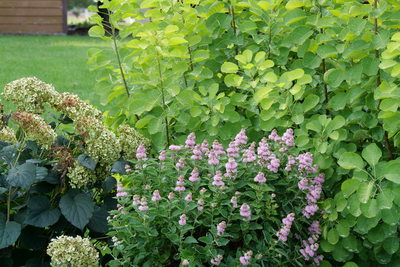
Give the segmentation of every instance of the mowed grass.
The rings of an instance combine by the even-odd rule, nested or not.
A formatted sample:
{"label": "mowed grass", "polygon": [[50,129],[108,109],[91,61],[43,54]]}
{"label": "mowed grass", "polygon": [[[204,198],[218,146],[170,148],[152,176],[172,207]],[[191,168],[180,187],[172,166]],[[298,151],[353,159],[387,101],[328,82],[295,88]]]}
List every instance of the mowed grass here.
{"label": "mowed grass", "polygon": [[[23,77],[35,77],[44,82],[53,85],[58,92],[69,92],[77,95],[83,100],[87,100],[94,106],[101,110],[104,110],[99,101],[100,96],[94,94],[93,89],[96,82],[95,78],[97,71],[90,72],[86,66],[87,61],[86,55],[88,48],[101,48],[108,49],[109,45],[104,40],[83,36],[6,36],[0,35],[0,92],[3,92],[5,85],[10,82]],[[17,111],[14,105],[6,101],[1,95],[0,97],[5,107],[5,111],[7,114],[10,110]]]}

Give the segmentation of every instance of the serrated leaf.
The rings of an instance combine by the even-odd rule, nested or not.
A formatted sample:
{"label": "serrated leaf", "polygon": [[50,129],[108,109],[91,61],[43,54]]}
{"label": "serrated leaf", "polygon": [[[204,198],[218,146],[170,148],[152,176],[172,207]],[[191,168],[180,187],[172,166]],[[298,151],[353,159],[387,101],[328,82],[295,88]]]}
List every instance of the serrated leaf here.
{"label": "serrated leaf", "polygon": [[76,193],[72,190],[69,190],[65,195],[61,197],[59,205],[61,212],[70,223],[76,227],[82,230],[88,223],[93,214],[94,210],[94,204],[89,196],[83,193],[74,194]]}
{"label": "serrated leaf", "polygon": [[47,227],[56,223],[60,216],[60,211],[57,209],[52,209],[50,201],[47,197],[43,196],[35,196],[29,201],[28,206],[28,211],[26,216],[25,223],[31,225],[42,228]]}
{"label": "serrated leaf", "polygon": [[107,216],[108,218],[109,214],[107,210],[103,207],[101,207],[95,206],[92,217],[91,217],[89,221],[88,226],[91,230],[100,233],[107,233],[109,230],[111,226],[108,225]]}
{"label": "serrated leaf", "polygon": [[83,153],[84,154],[79,155],[78,158],[78,162],[85,167],[93,171],[94,172],[96,166],[96,162],[89,156]]}
{"label": "serrated leaf", "polygon": [[7,222],[7,218],[5,214],[1,213],[0,214],[0,249],[2,249],[12,245],[14,243],[15,243],[20,235],[21,231],[21,226],[19,223],[12,221]]}
{"label": "serrated leaf", "polygon": [[36,165],[28,162],[16,167],[17,168],[13,168],[8,171],[7,180],[10,186],[19,187],[27,191],[31,186],[31,185],[35,183],[36,177]]}

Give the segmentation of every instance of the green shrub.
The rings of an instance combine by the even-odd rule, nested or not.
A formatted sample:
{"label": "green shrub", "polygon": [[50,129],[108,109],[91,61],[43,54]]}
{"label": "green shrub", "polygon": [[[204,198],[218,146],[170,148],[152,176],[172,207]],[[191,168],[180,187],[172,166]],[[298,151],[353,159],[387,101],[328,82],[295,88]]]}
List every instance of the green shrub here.
{"label": "green shrub", "polygon": [[[116,180],[110,175],[117,172],[125,173],[125,164],[124,155],[136,150],[140,143],[149,141],[131,129],[123,127],[119,137],[103,125],[101,112],[81,100],[77,96],[66,93],[58,94],[53,87],[34,78],[23,78],[7,84],[2,95],[17,105],[19,111],[6,115],[1,107],[0,122],[0,200],[4,203],[0,207],[0,248],[2,252],[0,259],[0,266],[26,266],[50,261],[44,252],[51,239],[61,235],[83,236],[90,237],[97,247],[108,240],[101,237],[110,230],[107,221],[108,211],[116,208],[117,203],[114,199]],[[49,107],[62,113],[59,117],[52,114],[56,121],[49,124],[40,116]],[[7,125],[12,123],[17,131]],[[53,255],[55,259],[59,259],[58,255]],[[56,260],[53,264],[61,263]],[[125,143],[131,141],[130,145]]]}

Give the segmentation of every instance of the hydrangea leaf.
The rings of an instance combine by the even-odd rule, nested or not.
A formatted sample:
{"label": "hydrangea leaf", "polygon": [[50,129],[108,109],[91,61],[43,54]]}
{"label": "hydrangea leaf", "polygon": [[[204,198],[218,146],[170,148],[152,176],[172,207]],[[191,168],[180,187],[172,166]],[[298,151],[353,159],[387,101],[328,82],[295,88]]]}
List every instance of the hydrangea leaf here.
{"label": "hydrangea leaf", "polygon": [[12,221],[7,222],[6,214],[0,213],[0,249],[6,248],[7,247],[11,245],[15,242],[16,242],[21,232],[21,226],[19,223]]}
{"label": "hydrangea leaf", "polygon": [[25,222],[27,224],[43,228],[52,225],[57,222],[60,216],[60,211],[57,209],[52,209],[50,201],[46,196],[35,196],[29,201],[28,206],[28,210]]}
{"label": "hydrangea leaf", "polygon": [[89,196],[83,193],[79,193],[78,194],[79,190],[69,190],[63,197],[62,195],[59,205],[61,212],[70,223],[78,228],[82,230],[89,221],[93,214],[94,210],[94,204]]}

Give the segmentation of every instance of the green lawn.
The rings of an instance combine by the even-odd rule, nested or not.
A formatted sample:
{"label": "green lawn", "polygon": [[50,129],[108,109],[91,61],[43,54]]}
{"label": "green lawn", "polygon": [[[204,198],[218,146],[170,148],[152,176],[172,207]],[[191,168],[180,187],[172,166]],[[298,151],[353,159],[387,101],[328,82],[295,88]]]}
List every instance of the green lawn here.
{"label": "green lawn", "polygon": [[[96,47],[108,48],[108,44],[103,40],[88,37],[76,36],[4,36],[0,35],[0,90],[2,92],[6,84],[21,77],[30,77],[34,76],[46,83],[53,85],[58,92],[68,92],[79,95],[82,100],[89,100],[91,104],[102,110],[103,108],[99,103],[99,97],[93,93],[93,88],[96,83],[95,76],[97,72],[90,72],[86,66],[86,53],[89,48]],[[15,112],[15,107],[7,102],[1,97],[7,114],[11,108]]]}

